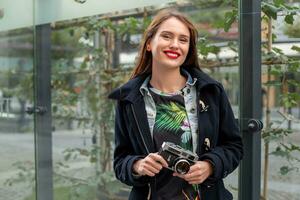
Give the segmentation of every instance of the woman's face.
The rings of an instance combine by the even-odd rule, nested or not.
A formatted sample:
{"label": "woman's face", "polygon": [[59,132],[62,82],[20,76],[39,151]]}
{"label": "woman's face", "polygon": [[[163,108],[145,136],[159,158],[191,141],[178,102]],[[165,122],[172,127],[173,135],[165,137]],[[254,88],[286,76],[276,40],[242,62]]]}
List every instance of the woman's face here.
{"label": "woman's face", "polygon": [[172,17],[163,22],[158,29],[155,35],[150,41],[148,50],[151,50],[152,56],[152,68],[156,67],[161,68],[163,67],[168,68],[176,68],[181,66],[184,62],[188,53],[189,48],[190,34],[189,30],[186,25],[176,18]]}

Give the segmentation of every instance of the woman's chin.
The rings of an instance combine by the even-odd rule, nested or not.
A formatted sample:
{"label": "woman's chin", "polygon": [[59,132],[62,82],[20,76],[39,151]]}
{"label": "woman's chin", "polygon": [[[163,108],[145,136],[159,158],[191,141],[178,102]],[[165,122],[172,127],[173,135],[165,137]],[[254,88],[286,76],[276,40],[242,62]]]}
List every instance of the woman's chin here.
{"label": "woman's chin", "polygon": [[172,61],[168,62],[166,62],[165,61],[164,66],[169,69],[174,69],[178,68],[183,64],[181,62],[177,62]]}

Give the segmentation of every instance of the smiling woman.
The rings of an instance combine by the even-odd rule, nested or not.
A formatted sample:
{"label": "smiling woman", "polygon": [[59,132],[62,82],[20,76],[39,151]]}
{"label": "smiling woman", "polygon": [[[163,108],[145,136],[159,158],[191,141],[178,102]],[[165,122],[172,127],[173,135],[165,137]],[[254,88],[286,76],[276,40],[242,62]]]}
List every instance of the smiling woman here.
{"label": "smiling woman", "polygon": [[[152,70],[157,70],[163,66],[165,66],[166,70],[170,67],[179,69],[179,66],[183,64],[187,55],[189,48],[189,38],[190,36],[188,28],[181,21],[174,17],[172,17],[162,23],[159,28],[155,35],[147,45],[147,51],[151,52],[153,57]],[[163,70],[162,68],[158,70]]]}
{"label": "smiling woman", "polygon": [[[131,79],[127,83],[113,91],[109,97],[118,100],[116,112],[115,133],[114,170],[118,179],[124,183],[133,186],[129,199],[174,199],[229,200],[233,198],[229,191],[224,188],[223,179],[237,167],[243,155],[242,143],[238,128],[230,105],[222,85],[201,71],[199,67],[196,46],[197,32],[193,24],[182,14],[173,10],[163,10],[157,14],[145,32],[140,47],[138,60]],[[189,165],[186,171],[176,170],[182,161]],[[171,146],[177,149],[177,153],[165,154]],[[186,155],[191,155],[199,160],[190,160]],[[165,147],[166,141],[169,147]]]}
{"label": "smiling woman", "polygon": [[[180,67],[184,62],[188,53],[189,47],[189,39],[190,35],[189,30],[181,21],[174,17],[171,17],[163,22],[158,29],[154,37],[148,42],[147,47],[147,51],[152,53],[152,78],[150,83],[153,87],[158,89],[164,92],[174,92],[180,90],[184,86],[186,82],[185,77],[181,76],[180,71]],[[163,84],[167,82],[169,84]],[[164,75],[168,75],[167,77]]]}

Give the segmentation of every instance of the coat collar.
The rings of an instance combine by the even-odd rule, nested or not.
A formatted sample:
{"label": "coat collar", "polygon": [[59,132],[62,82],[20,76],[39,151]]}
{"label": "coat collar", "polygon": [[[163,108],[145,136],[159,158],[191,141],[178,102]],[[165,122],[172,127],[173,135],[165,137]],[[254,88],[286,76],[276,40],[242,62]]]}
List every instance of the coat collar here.
{"label": "coat collar", "polygon": [[[111,99],[123,101],[123,100],[128,101],[132,103],[134,103],[140,100],[143,98],[142,94],[140,92],[140,88],[144,81],[149,75],[150,74],[146,74],[135,77],[135,78],[130,80],[126,83],[123,85],[115,89],[110,93],[108,97]],[[196,83],[196,87],[199,92],[202,88],[203,88],[209,85],[215,85],[221,87],[219,83],[206,74],[201,70],[196,68],[185,68],[185,69],[192,77],[197,79]]]}
{"label": "coat collar", "polygon": [[[195,85],[197,79],[196,78],[192,78],[192,76],[184,69],[182,69],[181,72],[181,74],[187,78],[187,80],[185,86],[191,86]],[[150,94],[148,87],[149,82],[151,78],[151,75],[149,75],[144,81],[141,86],[140,89],[140,91],[143,96],[147,94],[147,95],[151,95]]]}

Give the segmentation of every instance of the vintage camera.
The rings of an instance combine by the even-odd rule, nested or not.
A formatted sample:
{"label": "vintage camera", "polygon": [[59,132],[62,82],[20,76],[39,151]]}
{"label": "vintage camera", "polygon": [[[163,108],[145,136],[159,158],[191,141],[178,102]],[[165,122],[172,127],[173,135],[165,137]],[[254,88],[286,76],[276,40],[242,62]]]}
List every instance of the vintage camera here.
{"label": "vintage camera", "polygon": [[180,146],[170,142],[164,142],[161,147],[158,153],[160,155],[167,161],[168,165],[168,169],[169,169],[176,172],[180,174],[184,174],[188,173],[189,170],[191,165],[196,164],[194,163],[198,160],[198,156],[192,152],[183,148]]}

